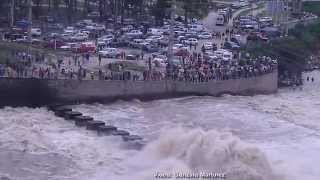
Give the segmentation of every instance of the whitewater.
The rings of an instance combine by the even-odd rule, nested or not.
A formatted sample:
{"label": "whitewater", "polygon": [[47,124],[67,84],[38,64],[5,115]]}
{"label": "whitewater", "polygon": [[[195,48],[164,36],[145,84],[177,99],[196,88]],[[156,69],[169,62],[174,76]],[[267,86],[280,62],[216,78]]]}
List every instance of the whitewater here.
{"label": "whitewater", "polygon": [[130,102],[120,101],[109,105],[95,104],[74,105],[72,108],[94,118],[141,136],[146,140],[146,146],[140,150],[130,148],[119,137],[105,136],[99,136],[94,132],[88,131],[58,117],[45,108],[17,108],[7,107],[0,110],[0,179],[21,180],[152,180],[157,173],[172,175],[176,173],[224,173],[229,180],[318,180],[320,176],[320,170],[317,164],[320,160],[320,72],[314,71],[303,75],[315,77],[315,82],[307,82],[301,87],[279,89],[278,93],[270,95],[244,96],[235,96],[225,95],[221,97],[191,97],[143,102],[136,100]]}

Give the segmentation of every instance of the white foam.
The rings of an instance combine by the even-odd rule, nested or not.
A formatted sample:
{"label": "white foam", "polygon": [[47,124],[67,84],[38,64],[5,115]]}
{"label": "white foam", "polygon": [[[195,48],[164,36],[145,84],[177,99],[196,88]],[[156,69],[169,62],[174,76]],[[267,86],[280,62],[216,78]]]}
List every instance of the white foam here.
{"label": "white foam", "polygon": [[[168,174],[185,173],[200,172],[223,173],[231,180],[262,180],[275,179],[270,166],[265,156],[260,150],[249,144],[245,143],[238,138],[227,132],[218,132],[214,130],[206,131],[199,129],[194,129],[174,128],[176,129],[167,130],[163,132],[159,139],[149,144],[136,156],[126,161],[129,170],[122,175],[113,177],[111,179],[121,179],[125,180],[134,179],[144,180],[157,179],[153,176],[156,172]],[[100,173],[93,179],[103,179],[100,177],[105,177],[105,174]]]}

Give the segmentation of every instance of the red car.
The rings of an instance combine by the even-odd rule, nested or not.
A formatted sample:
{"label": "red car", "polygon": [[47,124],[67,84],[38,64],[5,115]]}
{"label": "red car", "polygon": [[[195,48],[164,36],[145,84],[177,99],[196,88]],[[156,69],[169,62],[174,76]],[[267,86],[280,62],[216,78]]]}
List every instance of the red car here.
{"label": "red car", "polygon": [[174,56],[178,56],[187,57],[189,54],[188,50],[181,49],[179,50],[175,53],[174,52]]}
{"label": "red car", "polygon": [[47,42],[44,46],[45,48],[49,48],[54,49],[56,46],[57,49],[66,44],[66,43],[60,40],[56,40],[56,42],[53,40],[51,40]]}
{"label": "red car", "polygon": [[95,43],[91,42],[83,42],[85,43],[81,43],[80,46],[73,50],[74,52],[79,53],[91,53],[96,51],[96,47]]}

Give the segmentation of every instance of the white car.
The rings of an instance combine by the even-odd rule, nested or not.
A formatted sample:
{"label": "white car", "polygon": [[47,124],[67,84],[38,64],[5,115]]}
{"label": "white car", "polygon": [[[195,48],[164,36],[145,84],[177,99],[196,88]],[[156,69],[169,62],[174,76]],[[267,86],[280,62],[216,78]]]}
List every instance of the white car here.
{"label": "white car", "polygon": [[85,29],[89,31],[95,30],[95,26],[93,25],[88,25],[84,27],[86,28]]}
{"label": "white car", "polygon": [[31,28],[31,35],[34,36],[41,36],[42,32],[40,28]]}
{"label": "white car", "polygon": [[108,44],[112,42],[114,38],[114,36],[112,35],[105,35],[103,36],[99,38],[98,37],[98,41],[101,41],[102,43],[102,41]]}
{"label": "white car", "polygon": [[212,34],[207,32],[205,32],[200,34],[197,36],[201,39],[211,39],[212,38]]}
{"label": "white car", "polygon": [[127,36],[131,36],[138,37],[136,36],[141,36],[144,34],[139,30],[132,30],[130,32],[126,33]]}
{"label": "white car", "polygon": [[229,51],[224,49],[220,49],[215,51],[214,52],[214,56],[217,56],[215,57],[220,58],[224,61],[231,61],[233,59],[233,55],[232,52]]}
{"label": "white car", "polygon": [[193,31],[200,32],[204,30],[204,26],[200,24],[194,24],[190,25],[190,30]]}
{"label": "white car", "polygon": [[76,48],[80,45],[76,43],[67,43],[67,44],[60,47],[59,49],[66,51],[68,51]]}
{"label": "white car", "polygon": [[14,40],[14,42],[28,42],[28,36],[24,36],[20,37]]}
{"label": "white car", "polygon": [[198,44],[198,40],[194,38],[188,38],[190,39],[186,40],[186,44],[191,45],[197,45]]}
{"label": "white car", "polygon": [[104,49],[100,51],[99,50],[99,55],[101,55],[103,57],[111,58],[115,58],[119,56],[120,55],[120,51],[116,48],[106,48]]}
{"label": "white car", "polygon": [[203,45],[205,50],[212,50],[213,48],[213,44],[210,42],[205,42]]}
{"label": "white car", "polygon": [[72,35],[70,39],[76,41],[84,41],[88,39],[89,38],[88,34],[84,33],[77,33],[79,34],[75,34],[73,37]]}
{"label": "white car", "polygon": [[100,13],[96,11],[92,11],[94,12],[90,12],[88,15],[88,17],[93,18],[99,17],[100,15]]}
{"label": "white car", "polygon": [[161,29],[151,28],[149,30],[148,28],[147,34],[151,35],[155,35],[159,36],[163,34],[163,31]]}
{"label": "white car", "polygon": [[160,40],[164,38],[162,35],[153,35],[155,36],[151,36],[148,38],[153,39],[157,41]]}
{"label": "white car", "polygon": [[71,34],[75,33],[76,31],[74,27],[70,26],[69,26],[64,29],[64,33]]}
{"label": "white car", "polygon": [[132,25],[128,25],[126,26],[121,28],[122,31],[126,32],[131,31],[134,27]]}
{"label": "white car", "polygon": [[173,45],[172,49],[173,47],[173,51],[178,51],[182,49],[184,50],[188,50],[188,47],[187,47],[182,44],[177,44]]}
{"label": "white car", "polygon": [[101,31],[105,30],[106,28],[106,26],[102,24],[96,24],[95,27],[96,30]]}

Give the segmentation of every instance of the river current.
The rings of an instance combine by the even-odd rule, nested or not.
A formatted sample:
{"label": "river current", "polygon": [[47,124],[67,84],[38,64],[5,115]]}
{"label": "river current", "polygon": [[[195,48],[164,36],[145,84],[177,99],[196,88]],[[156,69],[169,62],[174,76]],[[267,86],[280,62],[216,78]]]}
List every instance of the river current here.
{"label": "river current", "polygon": [[55,116],[45,108],[15,108],[7,107],[0,110],[0,179],[39,180],[153,180],[156,173],[171,175],[178,173],[200,172],[225,173],[228,180],[269,180],[273,179],[286,180],[318,180],[320,176],[320,170],[317,163],[320,162],[320,73],[315,71],[304,75],[315,77],[315,83],[305,81],[304,87],[280,89],[278,93],[271,95],[259,95],[250,97],[225,95],[221,97],[189,97],[148,102],[141,102],[137,100],[129,102],[119,101],[113,104],[105,105],[99,104],[74,106],[73,109],[128,131],[133,134],[141,135],[147,142],[146,146],[140,150],[131,149],[119,138],[115,137],[99,136],[95,133],[77,127],[73,124]]}

